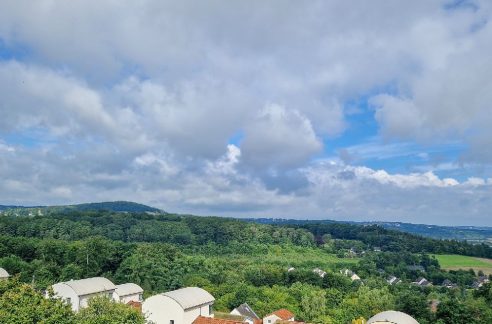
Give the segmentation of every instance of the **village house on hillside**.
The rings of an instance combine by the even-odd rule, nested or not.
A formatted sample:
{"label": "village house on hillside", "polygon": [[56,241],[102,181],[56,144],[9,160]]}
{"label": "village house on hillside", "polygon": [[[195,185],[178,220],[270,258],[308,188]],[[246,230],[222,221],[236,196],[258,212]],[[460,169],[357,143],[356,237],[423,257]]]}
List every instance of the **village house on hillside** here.
{"label": "village house on hillside", "polygon": [[453,289],[458,287],[458,285],[452,282],[448,279],[446,279],[442,282],[441,286],[446,288]]}
{"label": "village house on hillside", "polygon": [[126,284],[117,285],[115,290],[113,294],[113,300],[126,304],[130,302],[143,302],[143,289],[139,285],[132,283],[124,283]]}
{"label": "village house on hillside", "polygon": [[402,281],[398,278],[394,276],[390,276],[387,280],[388,284],[393,285],[401,283]]}
{"label": "village house on hillside", "polygon": [[10,276],[8,272],[3,268],[0,268],[0,280],[4,279],[2,280],[4,280],[9,278]]}
{"label": "village house on hillside", "polygon": [[259,316],[257,315],[247,303],[244,303],[239,306],[233,309],[229,314],[242,316],[244,318],[244,322],[250,324],[254,324],[259,320],[260,320]]}
{"label": "village house on hillside", "polygon": [[473,283],[471,287],[475,289],[477,289],[481,287],[485,284],[490,282],[489,278],[486,276],[479,276]]}
{"label": "village house on hillside", "polygon": [[340,273],[350,278],[352,281],[361,280],[361,278],[351,270],[347,269],[343,269],[345,270],[340,270]]}
{"label": "village house on hillside", "polygon": [[420,277],[415,281],[411,283],[417,285],[421,287],[425,287],[432,286],[432,283],[425,278],[424,277]]}
{"label": "village house on hillside", "polygon": [[102,277],[93,277],[95,278],[90,278],[78,280],[69,280],[71,281],[57,283],[52,286],[55,296],[62,299],[71,305],[73,311],[77,312],[82,308],[87,307],[89,299],[98,296],[104,296],[112,299],[115,291],[117,287],[109,280]]}
{"label": "village house on hillside", "polygon": [[318,275],[322,278],[324,278],[327,273],[324,271],[318,268],[314,268],[316,269],[313,269],[313,273],[317,274]]}
{"label": "village house on hillside", "polygon": [[263,324],[271,324],[283,322],[287,321],[288,322],[294,322],[295,320],[295,316],[293,313],[286,309],[280,309],[276,311],[263,317]]}
{"label": "village house on hillside", "polygon": [[142,305],[142,310],[147,319],[156,324],[192,324],[199,316],[204,317],[213,317],[213,311],[212,307],[215,300],[213,296],[203,289],[196,287],[189,287],[158,294],[150,297],[145,300]]}

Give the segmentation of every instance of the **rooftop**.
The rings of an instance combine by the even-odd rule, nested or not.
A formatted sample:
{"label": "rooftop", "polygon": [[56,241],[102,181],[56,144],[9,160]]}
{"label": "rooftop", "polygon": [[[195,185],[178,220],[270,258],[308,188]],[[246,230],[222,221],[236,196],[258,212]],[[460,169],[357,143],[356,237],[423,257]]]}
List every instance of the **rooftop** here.
{"label": "rooftop", "polygon": [[168,297],[174,300],[184,309],[189,309],[198,306],[214,302],[215,300],[213,296],[209,293],[203,289],[196,287],[187,287],[176,290],[168,292],[161,294]]}
{"label": "rooftop", "polygon": [[405,313],[397,311],[386,311],[379,313],[372,317],[367,321],[367,324],[387,323],[390,324],[419,324],[416,320],[409,315]]}
{"label": "rooftop", "polygon": [[130,295],[143,293],[143,289],[138,285],[134,283],[126,283],[124,284],[116,285],[116,289],[115,291],[118,296],[125,296]]}
{"label": "rooftop", "polygon": [[54,285],[64,284],[72,288],[76,294],[80,296],[98,293],[108,291],[112,291],[116,289],[116,286],[109,280],[103,277],[93,277],[95,278],[90,278],[78,280],[71,280],[66,282],[62,282]]}

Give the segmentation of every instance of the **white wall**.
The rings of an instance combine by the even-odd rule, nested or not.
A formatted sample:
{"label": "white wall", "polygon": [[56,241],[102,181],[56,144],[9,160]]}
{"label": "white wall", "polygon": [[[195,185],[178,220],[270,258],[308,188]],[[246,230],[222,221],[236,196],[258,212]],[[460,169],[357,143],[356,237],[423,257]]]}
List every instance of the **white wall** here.
{"label": "white wall", "polygon": [[263,318],[263,324],[272,324],[281,319],[277,316],[273,314]]}
{"label": "white wall", "polygon": [[154,295],[145,300],[142,305],[142,311],[148,320],[153,322],[156,324],[170,324],[170,320],[174,320],[174,324],[190,324],[199,316],[212,317],[209,311],[209,304],[196,308],[190,309],[185,312],[179,304],[171,298],[163,295]]}
{"label": "white wall", "polygon": [[148,298],[143,302],[142,307],[142,311],[148,320],[156,324],[170,324],[170,320],[174,320],[174,324],[184,324],[184,312],[180,305],[172,299],[166,296],[162,295],[155,295]]}
{"label": "white wall", "polygon": [[86,295],[82,296],[78,296],[73,289],[69,286],[63,283],[57,283],[52,286],[55,294],[55,297],[60,298],[66,301],[70,300],[71,307],[74,312],[78,312],[82,308],[87,307],[90,299],[97,296],[105,296],[111,298],[114,290],[107,291],[94,294]]}
{"label": "white wall", "polygon": [[144,299],[140,299],[140,295],[142,294],[137,293],[124,296],[117,296],[119,295],[115,292],[113,295],[113,299],[118,302],[120,302],[126,304],[131,301],[140,302],[144,301],[142,300]]}
{"label": "white wall", "polygon": [[57,283],[52,286],[54,291],[55,297],[60,298],[67,302],[69,298],[70,299],[70,303],[73,311],[77,312],[79,309],[79,297],[74,291],[71,287],[62,283]]}

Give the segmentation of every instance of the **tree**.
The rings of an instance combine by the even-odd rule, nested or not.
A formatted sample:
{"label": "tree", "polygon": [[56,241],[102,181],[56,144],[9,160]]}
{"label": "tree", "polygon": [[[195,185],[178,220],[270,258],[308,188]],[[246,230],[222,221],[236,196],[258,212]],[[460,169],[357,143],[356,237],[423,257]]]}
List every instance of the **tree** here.
{"label": "tree", "polygon": [[77,324],[145,324],[145,319],[143,315],[139,310],[127,305],[115,302],[106,297],[101,296],[90,299],[89,302],[88,307],[83,309],[76,315]]}
{"label": "tree", "polygon": [[0,323],[32,323],[55,324],[70,324],[75,322],[75,317],[69,306],[65,304],[60,300],[52,297],[46,298],[39,292],[35,290],[29,285],[19,283],[17,279],[14,278],[7,281],[0,281]]}

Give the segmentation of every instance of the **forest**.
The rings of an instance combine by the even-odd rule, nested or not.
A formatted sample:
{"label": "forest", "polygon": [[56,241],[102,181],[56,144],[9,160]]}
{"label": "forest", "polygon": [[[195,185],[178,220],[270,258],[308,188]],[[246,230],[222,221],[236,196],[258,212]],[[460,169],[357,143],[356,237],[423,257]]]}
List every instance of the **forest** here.
{"label": "forest", "polygon": [[[297,319],[311,323],[348,323],[361,318],[367,319],[378,312],[391,309],[406,312],[422,323],[480,323],[492,323],[492,291],[488,283],[477,289],[470,288],[479,274],[471,270],[444,271],[432,254],[455,254],[485,257],[492,257],[491,247],[456,241],[431,239],[371,226],[344,224],[263,224],[226,218],[150,213],[79,210],[63,210],[31,217],[4,215],[0,216],[0,266],[14,276],[12,280],[0,283],[0,305],[16,304],[18,316],[45,316],[59,314],[63,318],[82,323],[105,323],[103,318],[114,312],[126,317],[130,323],[142,323],[143,319],[131,311],[123,312],[107,301],[97,299],[84,313],[66,315],[67,309],[57,301],[40,297],[55,282],[102,275],[116,283],[133,282],[143,286],[146,296],[186,286],[203,287],[216,298],[215,312],[227,312],[246,301],[261,316],[280,308],[286,308],[295,313]],[[412,284],[419,276],[428,279],[434,285],[422,287]],[[340,272],[348,268],[362,279],[353,281]],[[397,276],[402,282],[393,286],[386,281],[389,276]],[[453,289],[440,286],[445,279],[457,284]],[[8,322],[9,314],[0,311],[0,322]],[[326,273],[323,277],[312,271],[317,267]],[[59,323],[54,319],[45,323]]]}

